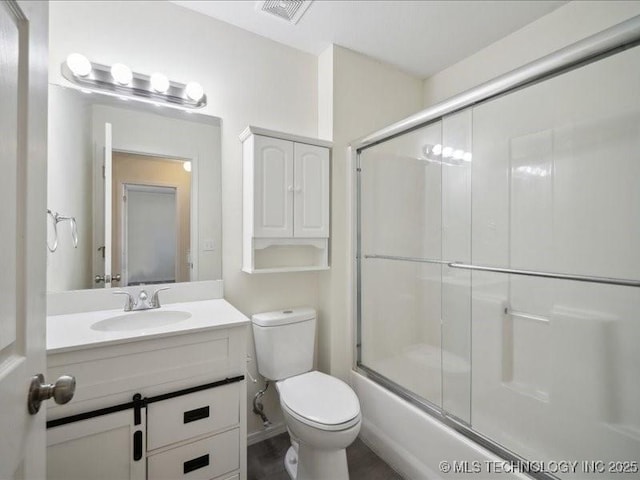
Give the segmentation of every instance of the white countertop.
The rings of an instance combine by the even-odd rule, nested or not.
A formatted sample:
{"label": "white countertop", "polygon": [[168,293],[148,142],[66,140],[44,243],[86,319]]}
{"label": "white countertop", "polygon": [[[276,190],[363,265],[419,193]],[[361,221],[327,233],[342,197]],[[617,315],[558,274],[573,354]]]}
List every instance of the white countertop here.
{"label": "white countertop", "polygon": [[[122,309],[95,311],[79,313],[47,316],[47,353],[51,354],[115,344],[127,343],[154,338],[171,336],[209,330],[234,327],[249,324],[250,320],[234,307],[223,299],[167,304],[156,310],[148,310],[140,312],[161,311],[173,311],[190,312],[191,318],[174,323],[132,330],[108,331],[95,330],[91,328],[95,323],[111,318],[126,314]],[[139,312],[127,312],[126,315],[134,315]]]}

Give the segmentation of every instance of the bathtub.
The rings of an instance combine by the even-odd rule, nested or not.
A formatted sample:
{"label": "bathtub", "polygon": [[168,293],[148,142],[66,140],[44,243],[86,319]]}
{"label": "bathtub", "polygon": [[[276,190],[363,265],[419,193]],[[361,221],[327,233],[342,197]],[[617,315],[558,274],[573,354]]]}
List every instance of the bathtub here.
{"label": "bathtub", "polygon": [[[363,420],[360,436],[367,445],[407,480],[423,480],[471,478],[475,480],[485,479],[524,480],[531,477],[517,473],[495,473],[495,469],[508,469],[502,459],[416,407],[369,379],[362,373],[351,371],[351,383],[360,400]],[[448,465],[453,471],[444,473]]]}

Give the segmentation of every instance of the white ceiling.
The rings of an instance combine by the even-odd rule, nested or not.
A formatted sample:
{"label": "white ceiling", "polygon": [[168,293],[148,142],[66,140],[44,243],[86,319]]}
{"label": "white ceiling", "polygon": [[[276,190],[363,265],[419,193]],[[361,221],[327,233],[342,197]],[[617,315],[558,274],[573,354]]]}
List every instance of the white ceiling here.
{"label": "white ceiling", "polygon": [[296,26],[256,9],[257,1],[198,0],[194,1],[172,1],[174,3],[210,16],[273,40],[316,55],[333,43],[393,65],[405,71],[424,78],[449,66],[557,8],[567,2],[554,0],[524,1],[499,0],[495,1],[357,0],[315,0]]}

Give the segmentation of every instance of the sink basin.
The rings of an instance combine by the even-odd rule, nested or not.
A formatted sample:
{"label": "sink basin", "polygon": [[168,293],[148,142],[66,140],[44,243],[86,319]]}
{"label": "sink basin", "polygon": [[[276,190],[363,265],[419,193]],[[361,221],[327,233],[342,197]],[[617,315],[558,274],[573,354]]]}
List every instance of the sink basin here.
{"label": "sink basin", "polygon": [[137,330],[160,327],[186,320],[191,317],[191,313],[182,311],[160,310],[146,310],[148,311],[130,312],[102,320],[91,325],[91,329],[101,331],[124,331]]}

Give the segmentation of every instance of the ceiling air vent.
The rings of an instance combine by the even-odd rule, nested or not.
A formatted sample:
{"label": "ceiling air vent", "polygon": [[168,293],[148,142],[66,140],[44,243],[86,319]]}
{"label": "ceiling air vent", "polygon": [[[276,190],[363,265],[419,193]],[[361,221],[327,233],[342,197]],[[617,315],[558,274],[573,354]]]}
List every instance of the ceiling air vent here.
{"label": "ceiling air vent", "polygon": [[257,2],[257,8],[264,12],[275,16],[292,24],[297,24],[300,19],[312,2],[314,0],[266,0]]}

